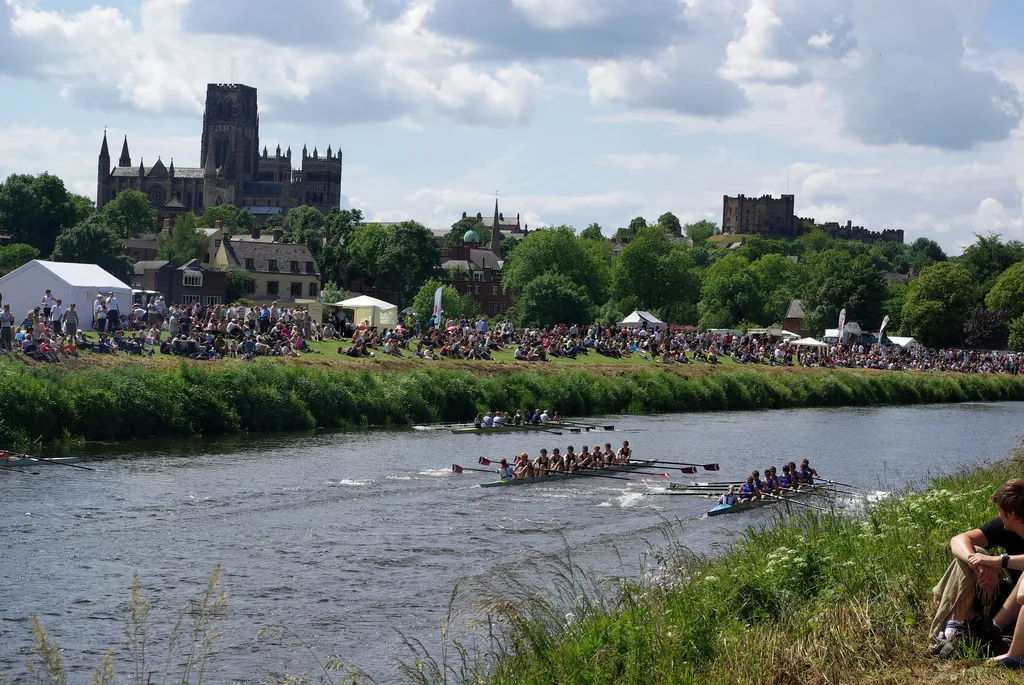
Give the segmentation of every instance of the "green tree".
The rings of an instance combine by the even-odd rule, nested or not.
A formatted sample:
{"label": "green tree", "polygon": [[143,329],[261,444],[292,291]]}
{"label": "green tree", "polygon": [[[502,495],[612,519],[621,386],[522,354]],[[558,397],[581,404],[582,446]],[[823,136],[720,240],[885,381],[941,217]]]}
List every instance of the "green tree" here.
{"label": "green tree", "polygon": [[797,265],[787,257],[777,254],[767,254],[749,265],[748,269],[754,274],[759,286],[763,303],[763,311],[755,320],[765,325],[770,325],[782,322],[794,295],[798,273]]}
{"label": "green tree", "polygon": [[433,314],[435,292],[438,287],[442,287],[442,318],[449,318],[458,319],[462,317],[473,317],[480,314],[480,308],[477,302],[468,293],[460,294],[456,288],[450,285],[443,285],[441,281],[432,277],[423,284],[413,299],[413,306],[418,320],[425,326]]}
{"label": "green tree", "polygon": [[233,303],[243,299],[249,298],[253,288],[254,280],[251,274],[246,270],[242,268],[234,266],[228,266],[225,270],[225,300],[229,303]]}
{"label": "green tree", "polygon": [[525,287],[513,306],[512,314],[521,326],[543,326],[561,323],[587,323],[593,320],[593,306],[585,288],[553,272],[547,272],[530,281]]}
{"label": "green tree", "polygon": [[880,272],[872,266],[871,260],[865,253],[854,258],[845,250],[834,248],[808,257],[804,272],[805,282],[802,287],[805,301],[804,327],[819,333],[834,325],[842,308],[847,309],[847,321],[871,325],[881,320],[887,293],[887,286]]}
{"label": "green tree", "polygon": [[902,312],[909,290],[909,282],[897,282],[889,285],[888,296],[885,302],[883,314],[890,316],[890,320],[887,326],[887,330],[889,334],[897,335],[902,332]]}
{"label": "green tree", "polygon": [[597,258],[595,254],[585,249],[584,243],[595,244],[595,242],[578,240],[571,226],[560,227],[535,230],[521,240],[514,254],[506,264],[502,274],[502,283],[515,299],[521,298],[530,282],[545,274],[553,274],[569,282],[583,287],[590,302],[603,302],[607,298],[608,266]]}
{"label": "green tree", "polygon": [[641,229],[647,227],[647,222],[642,216],[638,216],[631,220],[628,228],[631,234],[634,235]]}
{"label": "green tree", "polygon": [[1024,352],[1024,314],[1011,322],[1009,329],[1008,345],[1010,349],[1019,352]]}
{"label": "green tree", "polygon": [[1005,270],[997,278],[993,286],[987,295],[985,301],[988,308],[1006,311],[1010,319],[1015,319],[1024,314],[1024,262],[1018,262]]}
{"label": "green tree", "polygon": [[350,281],[351,260],[350,245],[355,230],[362,222],[361,210],[343,210],[333,208],[325,217],[322,229],[322,239],[308,245],[316,260],[321,272],[321,281],[325,283],[331,281],[347,286]]}
{"label": "green tree", "polygon": [[81,263],[98,265],[125,283],[131,283],[132,268],[131,261],[123,254],[119,237],[106,223],[102,215],[96,214],[70,229],[65,230],[57,239],[51,258],[55,261]]}
{"label": "green tree", "polygon": [[700,315],[699,324],[702,328],[731,328],[743,321],[760,321],[764,308],[764,301],[759,282],[754,272],[750,270],[748,260],[737,254],[731,252],[707,269],[701,288],[701,295],[698,307]]}
{"label": "green tree", "polygon": [[595,223],[591,223],[588,227],[581,232],[578,237],[581,239],[594,241],[605,240],[600,224]]}
{"label": "green tree", "polygon": [[453,223],[450,230],[445,236],[444,244],[447,247],[462,241],[466,232],[472,230],[476,232],[480,239],[480,244],[486,246],[490,246],[491,233],[490,229],[479,219],[475,216],[466,216]]}
{"label": "green tree", "polygon": [[440,260],[440,249],[436,240],[430,231],[417,222],[407,221],[390,226],[372,223],[359,226],[354,232],[351,245],[352,264],[377,287],[392,290],[396,293],[399,309],[409,303],[422,284],[437,273]]}
{"label": "green tree", "polygon": [[39,258],[40,254],[39,250],[27,244],[21,243],[15,243],[5,246],[0,246],[0,277],[35,259]]}
{"label": "green tree", "polygon": [[947,261],[947,256],[939,245],[934,241],[925,237],[920,237],[907,247],[907,258],[908,268],[914,268],[919,272],[924,268],[938,262],[942,262]]}
{"label": "green tree", "polygon": [[286,218],[286,224],[290,227],[292,240],[296,243],[308,244],[319,237],[325,218],[322,212],[312,206],[302,205],[288,211]]}
{"label": "green tree", "polygon": [[784,256],[803,254],[807,247],[805,243],[780,239],[769,239],[759,235],[748,236],[743,246],[735,250],[740,255],[753,262],[768,254],[776,254]]}
{"label": "green tree", "polygon": [[670,233],[660,224],[640,229],[635,237],[622,251],[612,266],[612,290],[615,297],[621,299],[632,296],[637,298],[642,308],[665,314],[662,310],[681,303],[695,303],[699,295],[699,285],[692,261],[684,244],[671,239]]}
{"label": "green tree", "polygon": [[75,217],[73,225],[82,222],[97,211],[96,206],[91,198],[81,195],[70,193],[69,200],[74,209]]}
{"label": "green tree", "polygon": [[118,193],[115,198],[104,205],[102,213],[105,223],[121,238],[136,237],[143,234],[151,234],[156,232],[157,215],[147,195],[139,190],[125,190]]}
{"label": "green tree", "polygon": [[714,222],[706,220],[702,220],[694,223],[687,224],[684,229],[686,234],[690,239],[693,245],[695,246],[705,241],[709,238],[720,233],[719,227]]}
{"label": "green tree", "polygon": [[995,350],[1002,350],[1006,348],[1009,333],[1008,324],[1009,319],[1005,311],[980,308],[976,308],[971,314],[963,328],[963,338],[965,346],[976,349]]}
{"label": "green tree", "polygon": [[831,248],[833,242],[823,230],[817,227],[813,227],[801,234],[794,242],[799,250],[798,254],[804,254],[810,252],[821,252]]}
{"label": "green tree", "polygon": [[999,234],[992,233],[987,236],[976,235],[977,240],[965,249],[959,262],[968,272],[978,288],[978,296],[981,301],[993,286],[997,277],[1017,262],[1024,260],[1024,245],[1017,240],[1002,244]]}
{"label": "green tree", "polygon": [[975,300],[975,285],[967,269],[958,264],[950,262],[939,262],[922,270],[918,278],[911,281],[902,312],[902,330],[929,346],[951,346],[960,344],[962,328],[968,317]]}
{"label": "green tree", "polygon": [[222,221],[228,235],[247,234],[251,232],[254,224],[252,215],[244,210],[229,204],[223,204],[207,208],[202,216],[201,227],[214,227],[218,218]]}
{"label": "green tree", "polygon": [[190,212],[176,220],[174,231],[170,234],[164,232],[158,233],[158,258],[168,260],[176,267],[180,266],[193,259],[197,259],[201,263],[210,250],[211,237],[196,227],[197,218]]}
{"label": "green tree", "polygon": [[679,219],[672,212],[667,212],[658,217],[658,224],[666,229],[670,233],[677,236],[682,236],[682,227]]}
{"label": "green tree", "polygon": [[79,204],[67,190],[60,178],[48,173],[37,175],[13,174],[0,186],[0,234],[10,235],[13,242],[31,245],[44,255],[48,255],[52,252],[57,236],[65,229],[76,225],[80,209]]}
{"label": "green tree", "polygon": [[342,301],[349,298],[347,291],[334,281],[328,281],[322,288],[317,298],[321,303],[330,304]]}

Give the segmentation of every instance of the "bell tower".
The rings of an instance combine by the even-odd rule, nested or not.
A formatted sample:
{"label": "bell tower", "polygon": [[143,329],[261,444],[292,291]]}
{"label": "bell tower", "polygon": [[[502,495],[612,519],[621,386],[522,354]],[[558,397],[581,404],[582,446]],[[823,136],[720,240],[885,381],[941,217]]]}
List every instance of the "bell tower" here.
{"label": "bell tower", "polygon": [[200,160],[206,180],[205,207],[216,206],[218,194],[222,200],[230,202],[222,193],[210,192],[230,188],[229,195],[241,197],[244,182],[257,180],[259,159],[259,121],[257,103],[257,92],[255,88],[239,84],[208,84],[204,115]]}

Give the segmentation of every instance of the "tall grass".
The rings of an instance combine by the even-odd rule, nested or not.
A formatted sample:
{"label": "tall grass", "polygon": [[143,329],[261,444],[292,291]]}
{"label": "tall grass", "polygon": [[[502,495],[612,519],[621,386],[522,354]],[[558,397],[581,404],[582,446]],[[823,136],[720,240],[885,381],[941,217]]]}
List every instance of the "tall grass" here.
{"label": "tall grass", "polygon": [[693,378],[660,370],[639,370],[626,375],[603,375],[585,370],[551,368],[545,372],[508,371],[490,377],[463,370],[442,368],[376,373],[370,370],[352,372],[268,362],[205,367],[184,363],[171,373],[131,364],[106,370],[68,371],[0,363],[0,444],[16,444],[39,440],[68,442],[77,437],[93,440],[237,433],[243,431],[272,431],[402,425],[443,421],[467,421],[480,410],[547,407],[567,416],[606,413],[643,413],[936,402],[1024,399],[1024,377],[902,373],[871,374],[837,371],[810,373],[766,373],[759,371],[720,371]]}
{"label": "tall grass", "polygon": [[706,560],[675,546],[659,552],[658,569],[635,581],[611,584],[573,574],[555,574],[555,591],[507,582],[499,619],[505,628],[488,679],[493,685],[543,683],[797,683],[906,682],[930,667],[924,644],[933,606],[930,590],[951,560],[946,544],[953,535],[978,526],[996,513],[988,498],[1000,483],[1022,475],[1024,451],[1004,461],[936,479],[928,490],[882,501],[859,516],[836,516],[806,509],[790,520],[749,529],[722,557]]}

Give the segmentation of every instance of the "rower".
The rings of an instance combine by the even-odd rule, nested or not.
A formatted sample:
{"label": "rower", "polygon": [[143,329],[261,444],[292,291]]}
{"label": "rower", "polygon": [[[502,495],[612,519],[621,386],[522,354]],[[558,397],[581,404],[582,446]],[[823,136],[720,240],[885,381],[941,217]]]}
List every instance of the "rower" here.
{"label": "rower", "polygon": [[513,418],[513,426],[521,426],[523,423],[523,417],[520,410],[517,409],[515,414]]}
{"label": "rower", "polygon": [[491,411],[487,411],[487,413],[483,417],[482,422],[483,420],[483,427],[488,429],[493,427],[493,417]]}
{"label": "rower", "polygon": [[541,414],[539,408],[535,409],[535,410],[531,419],[531,423],[534,425],[539,425],[541,421]]}
{"label": "rower", "polygon": [[727,492],[722,494],[719,499],[718,504],[732,506],[736,505],[739,501],[739,496],[736,492],[736,485],[730,485]]}
{"label": "rower", "polygon": [[750,476],[752,484],[759,492],[764,492],[766,488],[763,481],[760,477],[760,471],[754,470]]}
{"label": "rower", "polygon": [[551,418],[551,422],[556,423],[561,423],[558,410],[557,412],[556,410]]}
{"label": "rower", "polygon": [[547,475],[550,471],[550,460],[549,460],[546,448],[541,448],[540,454],[534,462],[534,469],[537,475]]}
{"label": "rower", "polygon": [[618,451],[616,459],[617,463],[626,464],[630,463],[631,455],[631,450],[629,446],[628,440],[624,440],[622,446]]}
{"label": "rower", "polygon": [[473,422],[474,428],[479,429],[483,428],[483,423],[482,414],[478,413],[475,418]]}
{"label": "rower", "polygon": [[502,416],[500,411],[495,411],[493,419],[493,428],[500,428],[504,426],[504,420]]}
{"label": "rower", "polygon": [[809,464],[809,460],[805,458],[801,461],[800,470],[800,476],[808,483],[813,484],[815,479],[818,478],[818,474]]}
{"label": "rower", "polygon": [[527,453],[523,452],[517,457],[514,474],[516,478],[532,478],[535,474],[532,466],[529,461]]}
{"label": "rower", "polygon": [[552,453],[550,467],[551,472],[566,472],[566,465],[558,447],[552,449]]}
{"label": "rower", "polygon": [[796,466],[795,462],[791,461],[788,464],[790,470],[790,474],[794,479],[797,486],[801,484],[806,482],[803,478]]}
{"label": "rower", "polygon": [[500,462],[500,467],[498,471],[499,477],[500,478],[507,481],[513,479],[515,476],[513,467],[508,464],[507,459],[502,458]]}
{"label": "rower", "polygon": [[594,444],[591,455],[593,462],[595,468],[603,468],[605,465],[603,459],[602,453],[599,444]]}
{"label": "rower", "polygon": [[606,466],[610,466],[616,463],[616,457],[614,452],[612,449],[611,443],[606,443],[602,455],[602,460]]}
{"label": "rower", "polygon": [[578,457],[579,468],[586,469],[594,468],[594,463],[591,455],[589,451],[589,445],[584,444]]}
{"label": "rower", "polygon": [[760,493],[755,485],[753,475],[746,477],[746,482],[740,487],[738,500],[740,504],[758,500],[760,499]]}
{"label": "rower", "polygon": [[580,469],[580,465],[578,460],[578,456],[574,451],[574,446],[568,445],[564,458],[567,472],[573,472]]}
{"label": "rower", "polygon": [[539,419],[541,423],[547,424],[550,420],[550,416],[546,408],[540,415]]}
{"label": "rower", "polygon": [[790,472],[790,468],[788,464],[784,464],[782,468],[782,474],[779,479],[779,485],[782,490],[793,490],[797,484]]}

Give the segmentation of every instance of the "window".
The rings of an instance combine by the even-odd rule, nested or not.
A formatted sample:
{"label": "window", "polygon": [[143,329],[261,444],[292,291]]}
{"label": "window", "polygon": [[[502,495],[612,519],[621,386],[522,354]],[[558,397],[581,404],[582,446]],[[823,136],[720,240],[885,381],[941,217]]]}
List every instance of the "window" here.
{"label": "window", "polygon": [[255,270],[254,259],[252,258],[245,258],[245,269],[250,270]]}
{"label": "window", "polygon": [[315,273],[315,267],[314,262],[308,260],[305,264],[305,271],[307,274],[311,274]]}
{"label": "window", "polygon": [[215,244],[215,248],[219,248],[221,244],[221,240],[220,239],[216,239],[214,242]]}
{"label": "window", "polygon": [[256,291],[256,284],[254,279],[250,279],[248,282],[247,287],[248,293],[254,294]]}
{"label": "window", "polygon": [[290,285],[290,294],[292,298],[297,298],[302,296],[302,282],[292,282]]}
{"label": "window", "polygon": [[203,275],[201,271],[183,271],[183,285],[186,287],[202,287],[203,283]]}
{"label": "window", "polygon": [[208,253],[203,256],[203,263],[208,264],[210,261],[209,253]]}
{"label": "window", "polygon": [[476,282],[473,286],[473,290],[474,294],[480,294],[480,284]]}
{"label": "window", "polygon": [[493,295],[497,295],[498,293],[498,287],[496,284],[492,284],[491,293]]}
{"label": "window", "polygon": [[488,307],[490,315],[496,315],[499,311],[499,302],[490,302]]}
{"label": "window", "polygon": [[473,281],[480,282],[484,282],[484,275],[485,275],[483,271],[474,271],[472,275]]}
{"label": "window", "polygon": [[268,270],[271,271],[276,271],[278,270],[277,261],[273,259],[269,260],[268,261]]}
{"label": "window", "polygon": [[190,304],[199,301],[199,296],[195,295],[182,295],[181,300],[183,304]]}
{"label": "window", "polygon": [[504,314],[508,309],[508,304],[503,302],[504,303],[500,303],[500,313]]}
{"label": "window", "polygon": [[277,281],[267,281],[267,296],[278,296],[278,285],[279,285]]}
{"label": "window", "polygon": [[208,306],[217,305],[221,304],[221,296],[203,296],[203,302],[204,306]]}
{"label": "window", "polygon": [[318,284],[314,282],[311,282],[308,289],[310,297],[316,297],[318,294]]}
{"label": "window", "polygon": [[291,261],[290,264],[290,271],[293,272],[298,272],[300,271],[299,266],[299,262],[297,261]]}

